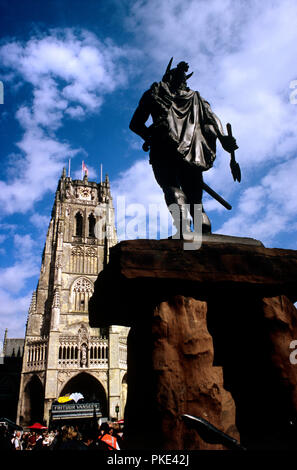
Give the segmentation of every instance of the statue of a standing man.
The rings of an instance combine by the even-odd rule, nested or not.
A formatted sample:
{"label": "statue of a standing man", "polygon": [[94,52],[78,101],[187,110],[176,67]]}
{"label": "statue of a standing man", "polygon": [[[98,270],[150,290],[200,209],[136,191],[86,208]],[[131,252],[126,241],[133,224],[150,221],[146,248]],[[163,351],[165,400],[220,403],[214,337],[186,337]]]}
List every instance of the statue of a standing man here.
{"label": "statue of a standing man", "polygon": [[[198,92],[187,88],[187,80],[192,74],[186,75],[189,68],[188,63],[180,62],[176,68],[171,69],[172,58],[160,83],[155,82],[143,95],[130,123],[130,129],[144,139],[143,149],[146,151],[150,150],[150,160],[156,180],[163,190],[166,203],[169,208],[173,203],[179,207],[179,218],[173,221],[179,230],[181,226],[191,228],[184,221],[188,219],[185,204],[190,204],[190,215],[194,220],[194,204],[202,204],[202,186],[203,182],[202,173],[211,168],[216,157],[216,142],[218,138],[222,146],[227,152],[232,152],[237,148],[236,141],[232,136],[224,135],[222,124],[218,118],[211,109],[209,103],[202,98]],[[208,217],[202,207],[202,229],[205,234],[211,232],[211,225]],[[151,114],[153,123],[149,128],[145,124]],[[173,219],[177,216],[172,212]]]}

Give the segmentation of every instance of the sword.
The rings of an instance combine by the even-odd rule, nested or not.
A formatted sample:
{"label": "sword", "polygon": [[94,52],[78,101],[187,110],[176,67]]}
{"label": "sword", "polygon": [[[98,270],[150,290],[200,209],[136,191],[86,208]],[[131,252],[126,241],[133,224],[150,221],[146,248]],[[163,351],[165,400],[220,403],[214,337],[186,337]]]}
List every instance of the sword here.
{"label": "sword", "polygon": [[231,210],[232,208],[232,206],[226,201],[217,193],[204,182],[202,184],[202,188],[210,195],[225,207],[226,209]]}
{"label": "sword", "polygon": [[239,441],[232,437],[226,434],[213,425],[208,421],[200,417],[187,414],[181,415],[188,427],[192,427],[197,430],[202,439],[207,443],[224,445],[226,447],[231,450],[239,450],[244,451],[248,449],[241,445]]}

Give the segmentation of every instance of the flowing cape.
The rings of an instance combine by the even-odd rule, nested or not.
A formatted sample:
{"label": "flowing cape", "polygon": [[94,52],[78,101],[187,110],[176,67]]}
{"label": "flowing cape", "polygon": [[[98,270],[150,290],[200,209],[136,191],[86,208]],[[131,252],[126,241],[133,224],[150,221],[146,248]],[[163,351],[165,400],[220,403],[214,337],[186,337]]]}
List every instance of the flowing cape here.
{"label": "flowing cape", "polygon": [[158,128],[163,127],[164,130],[175,143],[179,154],[188,161],[196,164],[204,170],[208,169],[212,166],[216,156],[216,139],[219,132],[223,134],[222,124],[218,118],[212,111],[209,103],[202,98],[198,92],[189,89],[183,90],[173,93],[165,82],[154,83],[151,89],[151,96],[154,102],[153,107],[155,111],[153,117],[154,123]]}

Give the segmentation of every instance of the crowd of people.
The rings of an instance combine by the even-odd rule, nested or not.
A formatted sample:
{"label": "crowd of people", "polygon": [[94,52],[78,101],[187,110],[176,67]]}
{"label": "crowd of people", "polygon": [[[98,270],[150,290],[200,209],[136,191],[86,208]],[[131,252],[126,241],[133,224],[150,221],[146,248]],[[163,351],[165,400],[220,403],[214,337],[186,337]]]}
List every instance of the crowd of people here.
{"label": "crowd of people", "polygon": [[53,430],[37,431],[32,430],[28,431],[15,431],[11,434],[7,428],[0,426],[0,450],[25,451],[39,451],[62,450],[92,450],[115,451],[120,450],[124,448],[124,440],[123,433],[120,427],[117,423],[109,423],[105,422],[100,426],[89,425],[81,427],[74,425],[65,425],[58,429]]}

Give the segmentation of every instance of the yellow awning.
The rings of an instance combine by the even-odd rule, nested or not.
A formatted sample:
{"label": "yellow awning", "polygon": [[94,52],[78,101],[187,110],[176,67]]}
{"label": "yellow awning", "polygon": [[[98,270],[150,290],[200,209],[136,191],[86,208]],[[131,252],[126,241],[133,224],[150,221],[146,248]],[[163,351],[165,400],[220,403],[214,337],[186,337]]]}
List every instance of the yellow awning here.
{"label": "yellow awning", "polygon": [[59,397],[58,400],[59,403],[64,403],[69,401],[72,400],[69,396],[61,396],[63,397]]}

